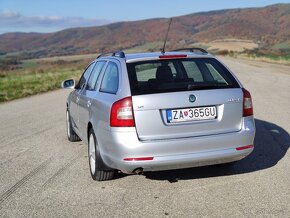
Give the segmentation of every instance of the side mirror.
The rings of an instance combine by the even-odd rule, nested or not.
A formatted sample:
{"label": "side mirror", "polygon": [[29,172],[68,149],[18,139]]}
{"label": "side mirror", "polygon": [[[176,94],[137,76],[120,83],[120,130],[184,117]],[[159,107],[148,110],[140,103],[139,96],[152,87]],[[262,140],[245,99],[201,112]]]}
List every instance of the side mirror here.
{"label": "side mirror", "polygon": [[61,87],[67,89],[74,89],[75,87],[75,80],[71,79],[67,79],[69,80],[65,80],[61,83]]}

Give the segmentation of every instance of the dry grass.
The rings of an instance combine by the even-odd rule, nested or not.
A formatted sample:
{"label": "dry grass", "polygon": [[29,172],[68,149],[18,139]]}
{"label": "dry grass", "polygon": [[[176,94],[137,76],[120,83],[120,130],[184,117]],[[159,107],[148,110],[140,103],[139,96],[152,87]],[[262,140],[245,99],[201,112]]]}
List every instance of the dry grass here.
{"label": "dry grass", "polygon": [[96,54],[90,54],[72,55],[58,56],[52,57],[48,57],[36,59],[30,59],[29,61],[46,62],[50,62],[63,61],[67,62],[72,61],[89,60],[92,60],[96,58],[99,54],[95,53]]}
{"label": "dry grass", "polygon": [[258,61],[270,63],[273,63],[286,65],[290,65],[290,57],[288,56],[282,57],[284,56],[274,57],[260,56],[260,57],[258,56],[243,54],[235,56],[238,58],[248,59]]}
{"label": "dry grass", "polygon": [[258,48],[258,44],[250,40],[246,40],[230,39],[226,39],[224,40],[216,40],[209,43],[207,43],[209,51],[210,50],[219,50],[217,51],[225,50],[237,52],[242,52],[245,50],[254,50],[252,49]]}

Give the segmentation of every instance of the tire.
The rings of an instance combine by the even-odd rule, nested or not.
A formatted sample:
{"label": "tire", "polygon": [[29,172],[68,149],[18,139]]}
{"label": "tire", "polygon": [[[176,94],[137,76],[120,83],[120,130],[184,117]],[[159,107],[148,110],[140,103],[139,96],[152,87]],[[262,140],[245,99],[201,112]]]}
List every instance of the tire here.
{"label": "tire", "polygon": [[114,176],[114,170],[112,169],[108,169],[105,165],[102,160],[97,142],[93,129],[92,128],[89,132],[88,147],[88,151],[89,163],[90,171],[92,179],[98,181],[102,181],[111,180]]}
{"label": "tire", "polygon": [[74,142],[79,141],[81,140],[77,134],[75,132],[72,127],[70,115],[68,109],[66,111],[66,120],[67,136],[69,141]]}

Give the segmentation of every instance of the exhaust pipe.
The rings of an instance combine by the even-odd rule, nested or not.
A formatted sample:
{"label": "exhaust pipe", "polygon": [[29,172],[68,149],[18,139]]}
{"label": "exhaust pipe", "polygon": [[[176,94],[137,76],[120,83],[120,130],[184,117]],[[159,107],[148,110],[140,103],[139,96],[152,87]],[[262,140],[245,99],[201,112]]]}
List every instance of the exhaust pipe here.
{"label": "exhaust pipe", "polygon": [[142,175],[143,173],[143,168],[137,168],[132,172],[137,175]]}

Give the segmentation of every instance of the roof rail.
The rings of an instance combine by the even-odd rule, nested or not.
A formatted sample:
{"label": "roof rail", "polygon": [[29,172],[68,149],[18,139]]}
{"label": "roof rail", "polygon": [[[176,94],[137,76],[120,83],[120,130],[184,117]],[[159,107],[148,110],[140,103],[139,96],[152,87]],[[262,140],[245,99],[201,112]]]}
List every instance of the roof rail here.
{"label": "roof rail", "polygon": [[204,49],[196,47],[191,47],[193,48],[183,48],[172,50],[172,52],[179,51],[186,51],[193,52],[197,51],[207,54],[209,53]]}
{"label": "roof rail", "polygon": [[99,58],[105,56],[113,56],[121,58],[125,58],[125,53],[122,51],[115,51],[113,52],[108,52],[100,54],[97,58]]}

